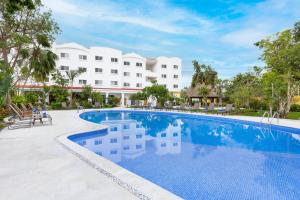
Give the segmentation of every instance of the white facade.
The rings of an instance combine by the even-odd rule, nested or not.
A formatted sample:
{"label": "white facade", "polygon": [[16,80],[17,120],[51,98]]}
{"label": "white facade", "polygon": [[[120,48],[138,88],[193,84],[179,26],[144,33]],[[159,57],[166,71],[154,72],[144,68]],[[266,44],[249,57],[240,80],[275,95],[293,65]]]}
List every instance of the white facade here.
{"label": "white facade", "polygon": [[[169,90],[175,94],[180,92],[181,72],[181,59],[173,57],[169,58],[168,57],[146,58],[134,53],[124,54],[119,50],[106,47],[93,47],[87,48],[75,43],[68,43],[58,45],[54,44],[53,51],[58,55],[58,59],[55,64],[64,76],[66,70],[76,70],[80,67],[85,69],[86,71],[74,80],[73,89],[80,89],[86,85],[92,86],[94,90],[109,95],[119,95],[122,99],[121,104],[124,104],[124,98],[128,99],[131,94],[135,93],[152,84],[150,80],[157,80],[157,83],[165,85]],[[50,78],[48,85],[52,85],[53,83]]]}

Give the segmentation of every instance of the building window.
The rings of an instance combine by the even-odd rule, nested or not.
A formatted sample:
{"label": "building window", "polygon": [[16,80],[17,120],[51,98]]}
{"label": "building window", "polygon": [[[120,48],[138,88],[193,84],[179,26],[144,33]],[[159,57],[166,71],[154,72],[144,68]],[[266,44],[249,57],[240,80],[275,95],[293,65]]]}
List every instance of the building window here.
{"label": "building window", "polygon": [[130,72],[124,72],[124,76],[130,76]]}
{"label": "building window", "polygon": [[130,129],[130,125],[128,124],[124,124],[123,127],[123,129]]}
{"label": "building window", "polygon": [[178,143],[173,143],[174,148],[176,146],[178,146]]}
{"label": "building window", "polygon": [[117,143],[118,139],[117,141],[117,138],[111,138],[110,141],[110,143]]}
{"label": "building window", "polygon": [[118,62],[118,58],[111,58],[111,62]]}
{"label": "building window", "polygon": [[97,145],[102,144],[102,140],[95,140],[94,143],[94,145]]}
{"label": "building window", "polygon": [[83,71],[81,72],[86,72],[87,70],[87,68],[83,67],[79,67],[79,70]]}
{"label": "building window", "polygon": [[136,77],[142,77],[142,73],[136,73]]}
{"label": "building window", "polygon": [[178,88],[178,86],[179,85],[175,84],[174,83],[173,88]]}
{"label": "building window", "polygon": [[118,153],[118,151],[116,150],[112,150],[111,149],[110,154],[114,155]]}
{"label": "building window", "polygon": [[142,128],[142,125],[140,124],[136,124],[136,128]]}
{"label": "building window", "polygon": [[162,86],[167,87],[167,85],[166,84],[162,84]]}
{"label": "building window", "polygon": [[136,149],[142,149],[142,145],[141,144],[137,144],[139,145],[136,145]]}
{"label": "building window", "polygon": [[163,78],[167,78],[167,75],[166,74],[162,74],[161,77]]}
{"label": "building window", "polygon": [[116,127],[110,127],[110,131],[113,132],[118,131],[118,128]]}
{"label": "building window", "polygon": [[60,53],[60,57],[63,58],[69,58],[69,54],[67,53]]}
{"label": "building window", "polygon": [[161,68],[165,68],[166,70],[167,66],[168,65],[163,64],[162,66],[161,64]]}
{"label": "building window", "polygon": [[87,56],[85,55],[79,55],[79,60],[87,60]]}
{"label": "building window", "polygon": [[102,156],[102,152],[96,152],[97,155]]}
{"label": "building window", "polygon": [[138,63],[137,61],[136,66],[138,67],[142,67],[142,63]]}
{"label": "building window", "polygon": [[117,86],[118,85],[118,81],[111,81],[111,85],[113,86]]}
{"label": "building window", "polygon": [[142,87],[142,83],[137,83],[136,86],[137,87],[139,88]]}
{"label": "building window", "polygon": [[124,82],[123,85],[125,87],[130,87],[130,83],[128,83]]}
{"label": "building window", "polygon": [[103,57],[101,56],[95,56],[95,60],[98,61],[102,61],[103,59]]}
{"label": "building window", "polygon": [[131,148],[129,146],[125,146],[124,145],[123,150],[129,150]]}
{"label": "building window", "polygon": [[166,137],[166,133],[161,133],[161,137]]}
{"label": "building window", "polygon": [[166,147],[166,143],[162,143],[161,146],[162,147]]}
{"label": "building window", "polygon": [[86,85],[87,84],[87,80],[79,80],[79,84],[82,85]]}
{"label": "building window", "polygon": [[141,139],[142,137],[142,135],[140,134],[138,135],[136,135],[136,139]]}
{"label": "building window", "polygon": [[178,69],[178,65],[173,65],[174,70],[175,69]]}
{"label": "building window", "polygon": [[123,136],[123,140],[129,140],[131,138],[128,136]]}
{"label": "building window", "polygon": [[102,85],[103,83],[103,81],[101,80],[95,80],[95,85]]}
{"label": "building window", "polygon": [[178,135],[178,133],[176,131],[174,134],[173,132],[173,137],[177,137]]}
{"label": "building window", "polygon": [[173,78],[177,79],[178,77],[178,75],[173,75]]}
{"label": "building window", "polygon": [[95,68],[95,72],[98,73],[102,73],[103,71],[103,69],[101,68]]}
{"label": "building window", "polygon": [[130,62],[126,61],[124,61],[124,65],[127,66],[131,65],[130,64]]}
{"label": "building window", "polygon": [[118,74],[118,70],[116,69],[111,69],[111,74]]}
{"label": "building window", "polygon": [[63,70],[68,71],[69,70],[69,66],[60,66],[60,70]]}

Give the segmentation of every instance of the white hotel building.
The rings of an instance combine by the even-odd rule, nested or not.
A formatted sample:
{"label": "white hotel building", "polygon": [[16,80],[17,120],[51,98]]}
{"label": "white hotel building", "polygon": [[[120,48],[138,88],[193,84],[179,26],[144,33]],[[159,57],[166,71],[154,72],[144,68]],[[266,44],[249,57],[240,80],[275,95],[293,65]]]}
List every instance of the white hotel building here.
{"label": "white hotel building", "polygon": [[[79,91],[86,85],[92,86],[94,91],[99,91],[107,97],[113,95],[121,97],[121,105],[123,106],[130,95],[139,91],[145,87],[151,85],[151,80],[156,80],[158,84],[164,85],[175,95],[179,95],[181,78],[181,59],[174,57],[166,57],[162,56],[155,58],[146,58],[134,53],[123,54],[122,51],[116,49],[105,47],[93,47],[87,48],[75,43],[65,43],[67,44],[54,45],[53,50],[58,56],[56,63],[57,68],[64,74],[66,70],[75,70],[79,68],[84,68],[85,72],[74,80],[73,89]],[[52,85],[53,83],[50,79],[48,85]],[[31,87],[37,84],[32,82]]]}

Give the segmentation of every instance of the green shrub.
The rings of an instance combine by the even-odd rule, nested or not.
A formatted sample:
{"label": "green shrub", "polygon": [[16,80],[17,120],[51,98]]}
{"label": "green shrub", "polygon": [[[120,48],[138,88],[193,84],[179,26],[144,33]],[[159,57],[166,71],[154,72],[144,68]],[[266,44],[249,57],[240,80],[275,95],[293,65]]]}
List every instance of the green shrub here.
{"label": "green shrub", "polygon": [[16,95],[12,97],[12,102],[17,105],[20,105],[22,103],[26,103],[26,99],[25,96],[21,95]]}
{"label": "green shrub", "polygon": [[54,109],[61,109],[62,107],[61,102],[52,102],[51,104],[51,108]]}
{"label": "green shrub", "polygon": [[254,110],[254,111],[261,110],[266,110],[268,106],[267,105],[264,101],[259,100],[255,99],[251,99],[250,103],[249,104],[250,108]]}
{"label": "green shrub", "polygon": [[109,96],[108,100],[108,104],[112,106],[113,107],[117,106],[119,104],[120,100],[120,98],[115,96]]}
{"label": "green shrub", "polygon": [[92,99],[94,102],[98,102],[102,104],[103,102],[104,104],[104,97],[98,92],[92,92],[91,97],[92,95]]}
{"label": "green shrub", "polygon": [[92,103],[91,103],[87,101],[83,101],[82,104],[83,107],[86,108],[92,108]]}
{"label": "green shrub", "polygon": [[26,103],[30,103],[35,104],[39,101],[39,98],[40,94],[36,92],[26,92],[24,95],[26,102]]}
{"label": "green shrub", "polygon": [[68,93],[67,89],[64,88],[59,86],[51,86],[51,90],[50,94],[54,97],[54,101],[57,102],[67,102],[69,94]]}
{"label": "green shrub", "polygon": [[295,112],[300,112],[300,105],[296,104],[292,104],[294,105],[291,105],[290,111]]}

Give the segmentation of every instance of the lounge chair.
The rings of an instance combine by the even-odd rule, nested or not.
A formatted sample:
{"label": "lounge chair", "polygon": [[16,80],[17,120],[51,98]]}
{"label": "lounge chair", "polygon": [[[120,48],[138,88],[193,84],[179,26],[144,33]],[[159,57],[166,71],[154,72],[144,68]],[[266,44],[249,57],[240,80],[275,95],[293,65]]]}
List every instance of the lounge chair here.
{"label": "lounge chair", "polygon": [[226,104],[226,105],[225,109],[222,109],[218,110],[218,113],[223,114],[231,112],[233,109],[233,105],[231,104]]}
{"label": "lounge chair", "polygon": [[215,110],[214,109],[214,103],[210,103],[208,107],[206,106],[204,110],[202,111],[207,112]]}
{"label": "lounge chair", "polygon": [[30,116],[24,117],[13,105],[9,105],[10,109],[15,113],[15,117],[11,117],[9,121],[9,124],[8,129],[26,128],[28,128],[32,126],[32,116]]}
{"label": "lounge chair", "polygon": [[23,103],[20,103],[20,105],[23,111],[31,111],[32,109],[31,110],[26,107]]}
{"label": "lounge chair", "polygon": [[32,111],[26,110],[27,111],[22,111],[17,105],[12,103],[11,105],[10,103],[9,107],[12,109],[13,107],[14,109],[15,110],[21,115],[24,117],[32,116]]}

